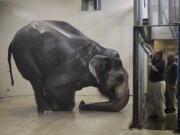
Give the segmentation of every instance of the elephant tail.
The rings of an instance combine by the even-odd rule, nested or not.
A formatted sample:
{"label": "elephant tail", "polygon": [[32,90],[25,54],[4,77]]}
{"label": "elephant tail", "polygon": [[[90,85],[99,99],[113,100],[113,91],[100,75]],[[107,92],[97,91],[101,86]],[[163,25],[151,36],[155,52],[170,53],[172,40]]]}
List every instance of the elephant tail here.
{"label": "elephant tail", "polygon": [[14,81],[12,73],[12,68],[11,61],[12,47],[12,41],[8,49],[8,61],[10,74],[11,80],[11,85],[14,85]]}

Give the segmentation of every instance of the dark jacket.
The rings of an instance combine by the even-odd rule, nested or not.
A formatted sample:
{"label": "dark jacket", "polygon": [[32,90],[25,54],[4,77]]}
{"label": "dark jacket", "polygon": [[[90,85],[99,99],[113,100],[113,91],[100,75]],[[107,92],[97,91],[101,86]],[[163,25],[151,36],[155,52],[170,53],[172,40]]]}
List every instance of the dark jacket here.
{"label": "dark jacket", "polygon": [[164,79],[164,74],[165,64],[164,60],[157,60],[159,61],[153,60],[152,62],[152,66],[153,64],[158,70],[158,72],[156,72],[151,69],[150,68],[149,80],[152,82],[156,82],[165,80]]}
{"label": "dark jacket", "polygon": [[172,62],[174,63],[167,64],[166,68],[165,69],[165,79],[166,83],[170,84],[175,85],[177,76],[177,66],[176,62]]}

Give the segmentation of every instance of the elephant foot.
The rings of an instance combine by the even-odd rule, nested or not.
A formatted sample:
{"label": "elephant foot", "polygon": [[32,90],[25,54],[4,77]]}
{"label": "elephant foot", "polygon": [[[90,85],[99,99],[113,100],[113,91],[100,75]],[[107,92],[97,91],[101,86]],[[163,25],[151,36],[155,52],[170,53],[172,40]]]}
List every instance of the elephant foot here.
{"label": "elephant foot", "polygon": [[79,109],[82,110],[83,110],[85,105],[86,105],[84,101],[82,100],[79,105]]}
{"label": "elephant foot", "polygon": [[47,106],[43,106],[45,107],[38,107],[38,113],[43,114],[48,114],[52,112],[52,110]]}
{"label": "elephant foot", "polygon": [[44,114],[49,114],[53,112],[50,110],[45,110],[41,113]]}
{"label": "elephant foot", "polygon": [[59,107],[55,106],[52,110],[53,111],[72,111],[73,109],[73,107],[69,106],[57,106]]}
{"label": "elephant foot", "polygon": [[51,105],[52,111],[72,111],[74,106],[74,104],[72,105],[60,105],[54,104],[52,107]]}
{"label": "elephant foot", "polygon": [[49,102],[49,107],[50,107],[52,111],[58,111],[59,109],[59,105],[55,102]]}
{"label": "elephant foot", "polygon": [[38,113],[43,114],[49,114],[53,111],[49,110],[38,110]]}

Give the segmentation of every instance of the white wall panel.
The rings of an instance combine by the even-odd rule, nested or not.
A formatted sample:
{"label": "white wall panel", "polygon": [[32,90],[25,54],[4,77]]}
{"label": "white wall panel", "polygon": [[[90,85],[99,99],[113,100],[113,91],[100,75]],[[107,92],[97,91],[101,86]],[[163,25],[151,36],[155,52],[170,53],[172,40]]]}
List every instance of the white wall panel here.
{"label": "white wall panel", "polygon": [[[13,74],[15,81],[15,86],[11,86],[8,66],[7,59],[7,50],[10,43],[12,39],[15,34],[20,28],[34,20],[50,19],[67,21],[87,36],[101,44],[102,46],[114,49],[118,51],[120,55],[125,67],[128,71],[130,80],[129,81],[131,91],[132,89],[132,57],[133,21],[133,0],[102,0],[102,10],[98,11],[91,10],[89,11],[81,11],[81,0],[7,0],[0,3],[0,61],[0,96],[29,95],[33,94],[31,86],[27,81],[22,78],[13,61]],[[85,89],[77,94],[90,95],[97,95],[96,89],[90,87]]]}

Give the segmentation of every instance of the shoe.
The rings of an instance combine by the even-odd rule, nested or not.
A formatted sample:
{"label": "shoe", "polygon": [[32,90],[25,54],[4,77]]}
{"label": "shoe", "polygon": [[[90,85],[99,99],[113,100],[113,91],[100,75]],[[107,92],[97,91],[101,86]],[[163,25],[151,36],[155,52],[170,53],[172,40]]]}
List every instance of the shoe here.
{"label": "shoe", "polygon": [[165,111],[165,113],[168,113],[166,114],[170,113],[170,109],[168,108],[166,108]]}
{"label": "shoe", "polygon": [[171,109],[170,110],[171,113],[175,113],[176,111],[177,110],[173,108]]}
{"label": "shoe", "polygon": [[176,112],[176,110],[174,108],[172,109],[165,110],[166,115],[167,114],[171,114]]}

